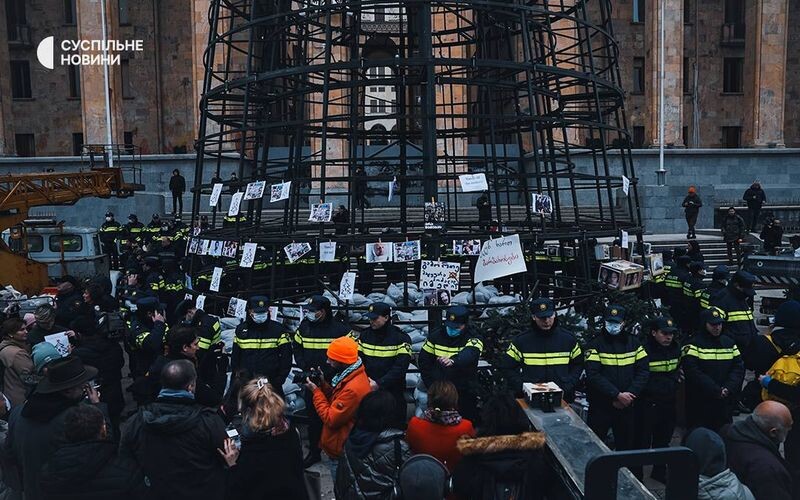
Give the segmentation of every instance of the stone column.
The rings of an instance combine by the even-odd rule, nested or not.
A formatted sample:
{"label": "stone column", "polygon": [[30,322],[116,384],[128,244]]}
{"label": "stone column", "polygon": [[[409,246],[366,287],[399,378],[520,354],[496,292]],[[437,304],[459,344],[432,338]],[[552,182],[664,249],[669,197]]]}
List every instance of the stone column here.
{"label": "stone column", "polygon": [[665,120],[664,141],[666,146],[683,147],[682,135],[683,95],[683,0],[656,0],[647,4],[645,33],[646,55],[646,98],[649,120],[646,131],[647,143],[652,147],[659,147],[660,115],[660,99],[661,15],[662,4],[664,8],[663,30],[665,30],[664,57],[665,68],[664,97],[664,116]]}
{"label": "stone column", "polygon": [[[89,144],[108,144],[105,93],[104,65],[83,65],[81,69],[81,99],[84,143]],[[108,40],[119,39],[118,0],[77,0],[78,36],[81,40],[103,40],[101,1],[105,2],[106,36]],[[122,93],[121,70],[120,65],[108,65],[111,124],[111,139],[113,144],[122,144],[124,127],[122,112]]]}
{"label": "stone column", "polygon": [[[13,123],[13,119],[11,107],[11,76],[7,73],[0,78],[0,156],[7,156],[15,154],[15,145]],[[0,9],[0,48],[0,66],[4,71],[10,67],[10,60],[8,44],[4,41],[8,40],[5,9]]]}
{"label": "stone column", "polygon": [[745,82],[746,118],[743,137],[745,146],[760,147],[784,147],[784,119],[787,41],[788,37],[788,0],[752,0],[747,3],[746,30]]}
{"label": "stone column", "polygon": [[[193,136],[196,140],[199,136],[200,118],[200,102],[203,92],[203,88],[205,72],[205,67],[203,61],[204,53],[208,45],[210,28],[209,13],[210,0],[192,0],[191,16],[192,34],[192,67],[193,113]],[[208,126],[214,126],[210,121]],[[222,48],[220,46],[218,52],[221,52]]]}

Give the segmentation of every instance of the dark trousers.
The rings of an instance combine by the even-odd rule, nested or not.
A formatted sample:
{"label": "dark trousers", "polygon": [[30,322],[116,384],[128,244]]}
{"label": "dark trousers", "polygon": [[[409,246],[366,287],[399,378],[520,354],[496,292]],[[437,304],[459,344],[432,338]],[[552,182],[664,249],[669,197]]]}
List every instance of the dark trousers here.
{"label": "dark trousers", "polygon": [[687,213],[685,216],[687,224],[688,229],[687,230],[687,235],[692,237],[696,236],[695,232],[695,228],[697,220],[699,214],[695,213],[691,214]]}
{"label": "dark trousers", "polygon": [[182,194],[184,193],[179,193],[173,192],[172,194],[173,214],[177,213],[178,214],[182,214],[183,209]]}
{"label": "dark trousers", "polygon": [[718,433],[724,425],[732,423],[732,406],[737,400],[739,395],[730,397],[723,399],[714,399],[702,398],[699,396],[692,397],[687,395],[686,402],[687,426],[687,435],[693,429],[699,427],[704,427]]}
{"label": "dark trousers", "polygon": [[740,244],[738,240],[732,241],[726,241],[728,260],[730,265],[734,265],[733,254],[735,248],[736,258],[735,264],[738,265],[741,260],[741,249]]}
{"label": "dark trousers", "polygon": [[[664,448],[669,447],[676,422],[676,401],[663,401],[641,400],[635,403],[634,412],[636,416],[635,445],[636,449]],[[664,466],[657,466],[653,469],[664,469]]]}
{"label": "dark trousers", "polygon": [[388,390],[392,395],[396,401],[394,418],[397,428],[404,430],[407,426],[407,403],[405,399],[405,390],[393,388]]}
{"label": "dark trousers", "polygon": [[313,403],[313,395],[310,391],[306,390],[304,392],[308,417],[308,428],[309,454],[314,455],[320,455],[320,450],[319,444],[321,437],[323,424],[319,416]]}
{"label": "dark trousers", "polygon": [[614,408],[610,404],[589,402],[590,404],[587,424],[592,430],[601,440],[605,440],[610,429],[613,433],[614,437],[614,449],[618,451],[634,449],[635,445],[634,439],[635,423],[635,417],[634,408],[630,407],[620,410]]}
{"label": "dark trousers", "polygon": [[757,226],[761,209],[761,207],[749,207],[748,214],[749,231],[757,231]]}
{"label": "dark trousers", "polygon": [[104,242],[103,245],[103,251],[109,256],[111,269],[119,269],[119,255],[117,246],[116,242]]}

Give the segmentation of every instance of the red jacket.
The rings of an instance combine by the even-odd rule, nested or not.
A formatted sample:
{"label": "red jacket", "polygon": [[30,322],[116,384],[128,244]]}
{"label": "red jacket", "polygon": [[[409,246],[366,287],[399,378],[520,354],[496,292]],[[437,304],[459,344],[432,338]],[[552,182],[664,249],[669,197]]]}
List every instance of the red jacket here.
{"label": "red jacket", "polygon": [[344,444],[355,422],[355,415],[361,401],[371,390],[368,378],[363,365],[345,377],[334,389],[326,383],[323,388],[317,388],[313,394],[313,401],[316,411],[323,423],[322,433],[319,446],[330,457],[337,458],[341,455]]}
{"label": "red jacket", "polygon": [[462,456],[458,451],[456,445],[457,440],[464,435],[475,437],[476,432],[470,420],[464,419],[457,425],[445,425],[434,423],[414,416],[410,421],[407,429],[406,438],[414,454],[429,454],[441,461],[448,469],[452,473]]}

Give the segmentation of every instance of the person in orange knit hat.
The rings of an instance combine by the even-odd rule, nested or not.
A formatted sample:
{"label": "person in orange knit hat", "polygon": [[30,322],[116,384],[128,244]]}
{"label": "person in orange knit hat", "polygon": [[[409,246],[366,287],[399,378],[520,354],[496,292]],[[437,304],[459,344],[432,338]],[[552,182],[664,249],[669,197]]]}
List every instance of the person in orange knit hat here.
{"label": "person in orange knit hat", "polygon": [[330,344],[327,350],[328,363],[336,373],[329,384],[323,377],[319,386],[307,378],[306,386],[313,395],[313,404],[323,424],[320,447],[331,460],[329,465],[333,479],[335,480],[337,464],[347,438],[355,422],[357,410],[361,401],[371,390],[369,380],[358,354],[358,346],[352,337],[335,338]]}

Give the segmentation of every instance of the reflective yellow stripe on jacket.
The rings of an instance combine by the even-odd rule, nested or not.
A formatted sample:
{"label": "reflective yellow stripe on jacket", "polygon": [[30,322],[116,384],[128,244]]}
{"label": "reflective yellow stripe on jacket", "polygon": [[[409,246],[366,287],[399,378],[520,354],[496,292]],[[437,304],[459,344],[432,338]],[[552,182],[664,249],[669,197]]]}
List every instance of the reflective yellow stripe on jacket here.
{"label": "reflective yellow stripe on jacket", "polygon": [[670,288],[679,288],[679,289],[683,287],[683,284],[677,277],[673,276],[667,276],[667,277],[664,282],[665,286],[666,286]]}
{"label": "reflective yellow stripe on jacket", "polygon": [[401,355],[411,355],[411,346],[407,343],[383,346],[370,344],[359,342],[359,351],[368,356],[377,357],[393,357]]}
{"label": "reflective yellow stripe on jacket", "polygon": [[586,361],[591,362],[598,362],[605,366],[626,366],[631,365],[638,361],[647,357],[646,351],[640,346],[636,351],[621,353],[609,353],[599,352],[595,349],[588,349],[586,356]]}
{"label": "reflective yellow stripe on jacket", "polygon": [[693,290],[690,284],[688,283],[684,283],[683,288],[683,293],[686,297],[693,298],[698,298],[702,295],[703,289],[699,289]]}
{"label": "reflective yellow stripe on jacket", "polygon": [[463,349],[470,348],[477,348],[481,353],[483,349],[483,342],[477,338],[470,338],[464,346],[458,347],[459,346],[452,347],[434,343],[429,341],[425,342],[422,347],[422,350],[438,357],[443,357],[450,358],[460,353]]}
{"label": "reflective yellow stripe on jacket", "polygon": [[242,349],[273,349],[289,343],[290,341],[288,334],[282,334],[279,338],[256,339],[244,339],[237,337],[234,338],[234,344],[239,346]]}
{"label": "reflective yellow stripe on jacket", "polygon": [[506,353],[510,357],[516,361],[529,366],[547,366],[568,364],[572,360],[580,356],[581,352],[580,347],[576,344],[572,351],[565,351],[538,353],[526,353],[522,352],[512,343]]}
{"label": "reflective yellow stripe on jacket", "polygon": [[752,311],[748,310],[744,310],[740,311],[726,311],[727,317],[727,322],[744,321],[752,321],[754,318]]}
{"label": "reflective yellow stripe on jacket", "polygon": [[676,370],[679,364],[679,358],[673,358],[673,359],[657,361],[649,361],[649,368],[651,372],[670,372]]}
{"label": "reflective yellow stripe on jacket", "polygon": [[692,356],[702,360],[730,360],[741,355],[737,346],[729,348],[700,348],[691,344],[689,344],[683,347],[683,356]]}
{"label": "reflective yellow stripe on jacket", "polygon": [[212,338],[210,339],[203,337],[198,337],[198,345],[200,349],[204,349],[208,350],[211,346],[216,344],[221,341],[221,326],[219,321],[215,321],[215,322],[212,328]]}

